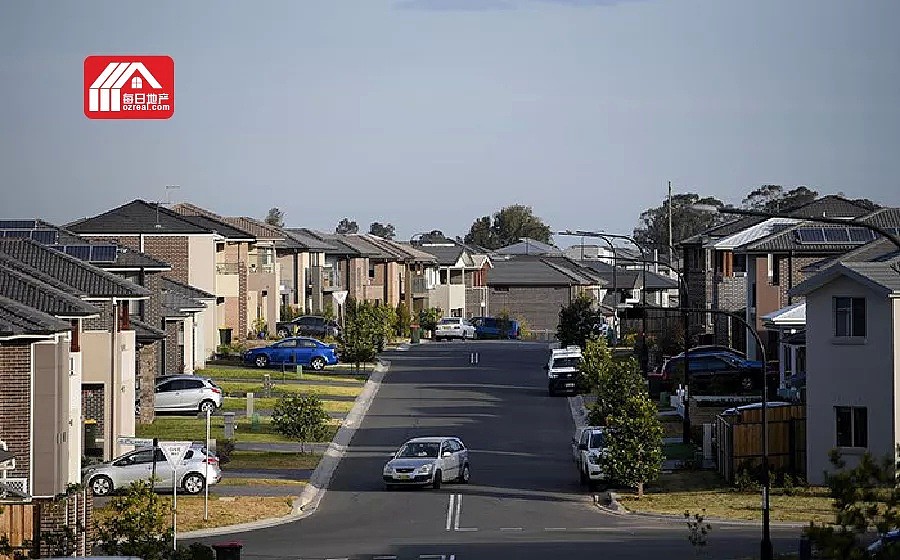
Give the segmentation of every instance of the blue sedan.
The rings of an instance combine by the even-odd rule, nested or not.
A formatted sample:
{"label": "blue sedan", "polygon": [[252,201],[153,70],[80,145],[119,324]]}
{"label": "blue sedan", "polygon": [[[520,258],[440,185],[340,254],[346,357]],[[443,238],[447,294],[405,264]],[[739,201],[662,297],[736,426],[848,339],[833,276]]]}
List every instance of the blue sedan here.
{"label": "blue sedan", "polygon": [[271,365],[298,365],[310,367],[314,370],[322,370],[327,365],[333,365],[338,363],[335,345],[329,345],[312,338],[298,337],[290,337],[265,347],[251,349],[244,353],[243,361],[261,368],[265,368]]}

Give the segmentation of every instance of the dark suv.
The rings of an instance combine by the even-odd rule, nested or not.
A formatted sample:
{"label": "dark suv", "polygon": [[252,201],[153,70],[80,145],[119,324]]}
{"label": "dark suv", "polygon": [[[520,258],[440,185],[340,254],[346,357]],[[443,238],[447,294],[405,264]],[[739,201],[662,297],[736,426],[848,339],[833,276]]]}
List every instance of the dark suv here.
{"label": "dark suv", "polygon": [[336,322],[327,320],[321,316],[316,316],[308,315],[295,318],[288,322],[278,322],[276,325],[276,332],[279,337],[284,338],[290,336],[307,336],[322,339],[327,336],[331,336],[336,338],[340,338],[340,329]]}
{"label": "dark suv", "polygon": [[[701,351],[696,354],[692,351],[690,355],[690,386],[694,394],[732,392],[746,393],[759,391],[762,387],[760,362],[748,361],[728,352]],[[684,354],[668,359],[659,370],[658,375],[662,387],[669,390],[684,382]],[[770,391],[776,391],[778,383],[778,371],[767,370],[766,378]]]}

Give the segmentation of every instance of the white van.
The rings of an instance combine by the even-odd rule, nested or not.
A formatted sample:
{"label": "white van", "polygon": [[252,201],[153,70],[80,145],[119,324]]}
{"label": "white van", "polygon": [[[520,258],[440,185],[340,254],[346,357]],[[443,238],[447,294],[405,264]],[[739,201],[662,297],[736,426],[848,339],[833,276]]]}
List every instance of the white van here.
{"label": "white van", "polygon": [[548,363],[543,367],[548,373],[548,392],[551,397],[560,394],[577,394],[577,379],[579,374],[582,355],[581,349],[578,345],[552,350]]}

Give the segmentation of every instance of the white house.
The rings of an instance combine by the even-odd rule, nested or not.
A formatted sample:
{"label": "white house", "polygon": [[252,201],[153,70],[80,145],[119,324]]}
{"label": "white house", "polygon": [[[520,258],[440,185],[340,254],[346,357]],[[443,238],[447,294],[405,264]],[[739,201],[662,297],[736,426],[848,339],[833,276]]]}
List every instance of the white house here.
{"label": "white house", "polygon": [[900,439],[900,262],[871,262],[855,263],[839,262],[796,286],[790,294],[806,297],[807,394],[807,479],[813,484],[823,483],[825,471],[830,469],[829,450],[837,448],[842,451],[849,464],[867,450],[877,457],[894,456]]}

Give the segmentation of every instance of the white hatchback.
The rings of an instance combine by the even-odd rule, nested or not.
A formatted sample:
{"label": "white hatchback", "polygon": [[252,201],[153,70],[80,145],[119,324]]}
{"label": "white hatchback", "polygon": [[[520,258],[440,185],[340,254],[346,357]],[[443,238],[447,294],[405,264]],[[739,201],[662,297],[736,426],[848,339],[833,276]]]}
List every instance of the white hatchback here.
{"label": "white hatchback", "polygon": [[476,329],[468,320],[460,317],[444,317],[437,325],[434,337],[436,341],[458,339],[463,340],[476,338]]}

